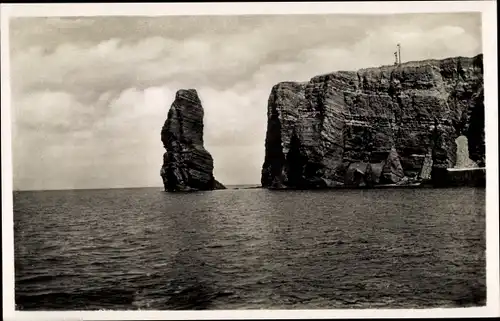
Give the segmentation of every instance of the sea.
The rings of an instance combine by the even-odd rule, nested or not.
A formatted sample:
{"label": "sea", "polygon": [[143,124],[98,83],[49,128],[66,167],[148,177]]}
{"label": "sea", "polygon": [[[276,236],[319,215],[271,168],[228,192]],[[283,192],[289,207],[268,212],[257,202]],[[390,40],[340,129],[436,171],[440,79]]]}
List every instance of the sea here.
{"label": "sea", "polygon": [[422,308],[485,306],[486,302],[485,231],[485,188],[404,188],[289,191],[235,188],[224,190],[171,194],[157,188],[45,191],[14,192],[15,282],[16,310],[158,310],[315,309]]}

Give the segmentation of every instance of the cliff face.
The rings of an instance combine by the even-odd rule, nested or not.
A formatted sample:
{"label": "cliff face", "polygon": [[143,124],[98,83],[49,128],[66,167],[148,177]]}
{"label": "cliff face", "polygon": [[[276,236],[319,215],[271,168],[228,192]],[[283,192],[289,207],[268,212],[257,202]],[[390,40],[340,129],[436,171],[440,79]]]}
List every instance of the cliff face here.
{"label": "cliff face", "polygon": [[170,192],[183,191],[224,189],[225,187],[214,178],[213,173],[213,158],[205,149],[203,143],[203,121],[204,111],[197,93],[193,88],[186,90],[180,90],[176,93],[176,97],[168,113],[168,115],[161,132],[161,139],[166,150],[163,157],[163,165],[161,169],[161,175],[164,184],[165,190]]}
{"label": "cliff face", "polygon": [[283,82],[273,86],[268,103],[268,122],[265,157],[261,180],[263,187],[276,188],[306,188],[344,186],[368,186],[378,184],[392,184],[429,179],[439,179],[455,164],[457,147],[455,141],[458,136],[465,135],[468,139],[469,157],[483,168],[485,163],[483,85],[483,69],[482,54],[472,58],[461,57],[417,62],[410,62],[396,66],[364,69],[354,72],[341,71],[315,77],[306,83]]}

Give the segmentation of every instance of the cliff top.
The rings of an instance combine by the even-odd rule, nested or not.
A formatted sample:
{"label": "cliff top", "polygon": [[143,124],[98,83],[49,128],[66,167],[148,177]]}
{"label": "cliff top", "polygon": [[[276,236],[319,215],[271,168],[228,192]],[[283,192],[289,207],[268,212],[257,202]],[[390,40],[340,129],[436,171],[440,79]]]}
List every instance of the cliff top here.
{"label": "cliff top", "polygon": [[482,67],[483,55],[482,53],[472,57],[467,57],[459,56],[440,59],[431,59],[416,61],[410,61],[397,65],[384,65],[376,67],[370,67],[358,69],[357,71],[353,71],[339,70],[318,75],[313,77],[308,81],[282,81],[274,86],[283,86],[288,87],[296,85],[302,85],[306,84],[310,81],[333,74],[350,74],[376,72],[391,72],[395,70],[409,68],[428,66],[434,66],[438,67],[444,64],[451,64],[455,65],[459,62],[463,65],[469,65],[471,64],[477,67]]}
{"label": "cliff top", "polygon": [[442,64],[450,63],[454,63],[458,61],[465,63],[473,63],[477,60],[480,60],[482,63],[483,54],[479,54],[472,57],[467,57],[461,56],[451,57],[440,59],[431,59],[412,61],[405,62],[401,64],[397,65],[385,65],[377,67],[372,67],[362,68],[357,71],[360,72],[364,72],[378,70],[391,71],[399,68],[418,67],[428,65],[434,66],[438,66]]}

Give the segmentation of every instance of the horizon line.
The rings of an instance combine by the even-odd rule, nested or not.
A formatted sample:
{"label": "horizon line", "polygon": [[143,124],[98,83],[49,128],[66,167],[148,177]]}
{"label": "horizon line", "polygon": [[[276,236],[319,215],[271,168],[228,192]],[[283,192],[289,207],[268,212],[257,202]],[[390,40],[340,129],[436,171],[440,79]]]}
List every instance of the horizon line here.
{"label": "horizon line", "polygon": [[[12,192],[32,192],[53,191],[75,191],[94,190],[98,190],[121,189],[130,189],[157,188],[164,189],[164,187],[162,186],[131,186],[127,187],[102,187],[80,188],[66,188],[44,189],[12,189]],[[225,187],[248,186],[261,186],[261,184],[259,183],[250,184],[252,183],[247,183],[245,184],[230,184],[224,185]]]}

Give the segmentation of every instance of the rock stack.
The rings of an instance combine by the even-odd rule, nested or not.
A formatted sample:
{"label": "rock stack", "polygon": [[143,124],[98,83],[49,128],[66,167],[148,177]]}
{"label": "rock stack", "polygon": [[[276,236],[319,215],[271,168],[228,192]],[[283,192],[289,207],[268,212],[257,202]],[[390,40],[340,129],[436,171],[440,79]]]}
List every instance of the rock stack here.
{"label": "rock stack", "polygon": [[224,189],[226,188],[213,177],[213,159],[209,152],[204,148],[203,135],[204,125],[203,123],[204,111],[196,90],[192,89],[184,89],[177,91],[175,99],[170,108],[168,115],[161,132],[161,140],[166,151],[163,157],[163,163],[160,174],[163,180],[165,191],[173,192],[182,191],[192,191],[205,190]]}

